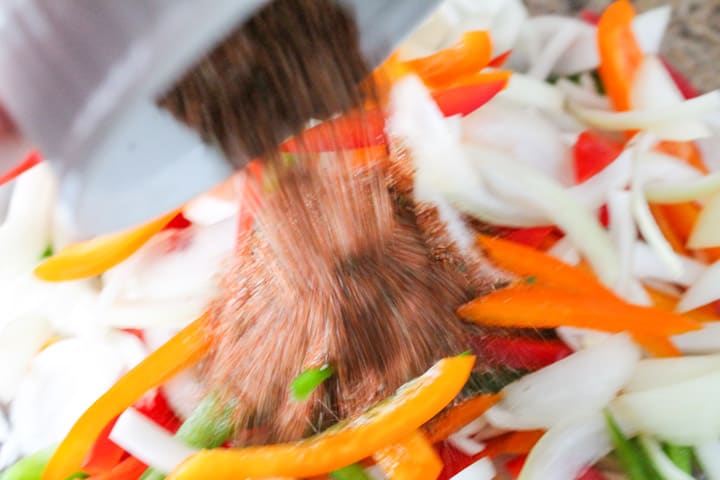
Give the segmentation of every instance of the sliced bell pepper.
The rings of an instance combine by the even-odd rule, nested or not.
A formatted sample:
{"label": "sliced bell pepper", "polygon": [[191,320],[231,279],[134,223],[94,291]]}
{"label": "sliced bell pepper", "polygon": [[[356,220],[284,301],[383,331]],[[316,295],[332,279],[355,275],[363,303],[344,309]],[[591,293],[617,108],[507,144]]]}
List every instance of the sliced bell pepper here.
{"label": "sliced bell pepper", "polygon": [[185,217],[182,212],[179,212],[174,218],[163,227],[163,230],[176,229],[181,230],[190,227],[193,223]]}
{"label": "sliced bell pepper", "polygon": [[495,335],[489,335],[482,338],[478,345],[484,359],[491,365],[499,365],[520,370],[534,371],[549,365],[573,353],[571,349],[560,340],[538,339],[519,337],[510,337]]}
{"label": "sliced bell pepper", "polygon": [[469,74],[477,73],[488,65],[492,58],[492,43],[490,35],[485,31],[471,31],[463,34],[458,43],[448,48],[427,56],[405,62],[407,66],[419,76],[428,86],[435,87],[451,84],[454,80]]}
{"label": "sliced bell pepper", "polygon": [[172,220],[177,216],[178,211],[173,211],[149,222],[141,226],[117,233],[97,237],[87,241],[67,246],[37,266],[34,272],[36,276],[45,281],[58,282],[83,279],[101,274],[124,260],[140,248],[152,237],[160,231]]}
{"label": "sliced bell pepper", "polygon": [[426,373],[399,389],[395,396],[371,409],[358,417],[305,440],[295,443],[250,447],[238,449],[217,449],[198,452],[180,465],[168,478],[172,480],[211,478],[218,480],[252,477],[257,478],[278,476],[293,477],[310,477],[335,470],[357,462],[385,447],[402,441],[444,408],[461,390],[469,376],[475,361],[475,356],[459,356],[441,360]]}
{"label": "sliced bell pepper", "polygon": [[553,232],[555,228],[551,226],[547,227],[510,228],[500,229],[500,235],[503,239],[535,249],[539,249]]}
{"label": "sliced bell pepper", "polygon": [[537,284],[529,285],[525,284],[502,289],[480,297],[460,307],[457,314],[462,318],[483,325],[502,327],[531,328],[555,328],[561,326],[571,326],[609,332],[620,332],[627,331],[634,334],[657,336],[670,336],[700,329],[701,324],[683,316],[655,308],[628,304],[617,300],[613,301],[604,296],[586,294],[575,291],[565,291]]}
{"label": "sliced bell pepper", "polygon": [[122,459],[125,453],[124,449],[110,440],[109,436],[116,422],[117,418],[115,418],[103,429],[95,441],[82,464],[80,469],[84,472],[90,475],[95,475],[107,472],[117,465]]}
{"label": "sliced bell pepper", "polygon": [[534,277],[539,284],[565,290],[569,292],[582,292],[609,299],[618,300],[615,294],[602,285],[592,274],[577,267],[569,265],[550,255],[532,248],[513,242],[495,237],[480,235],[476,239],[491,260],[498,266],[523,278]]}
{"label": "sliced bell pepper", "polygon": [[496,95],[506,86],[508,80],[497,80],[489,82],[452,86],[442,90],[433,92],[432,95],[443,115],[447,117],[457,115],[468,115],[476,110],[493,98]]}
{"label": "sliced bell pepper", "polygon": [[1,174],[0,175],[0,186],[13,180],[42,161],[42,157],[38,151],[32,151],[27,155],[25,159],[20,162],[9,170]]}
{"label": "sliced bell pepper", "polygon": [[582,183],[600,172],[619,156],[624,147],[622,143],[613,140],[602,134],[592,131],[584,131],[579,136],[573,148],[573,163],[575,174],[576,183]]}
{"label": "sliced bell pepper", "polygon": [[505,63],[508,59],[512,53],[512,50],[508,50],[494,58],[488,63],[488,67],[501,68]]}
{"label": "sliced bell pepper", "polygon": [[604,12],[599,20],[597,30],[600,59],[599,73],[604,87],[612,104],[616,111],[628,111],[631,107],[631,91],[634,77],[643,59],[644,55],[634,35],[632,24],[636,12],[628,0],[615,0]]}
{"label": "sliced bell pepper", "polygon": [[700,95],[700,91],[696,89],[694,85],[668,61],[661,57],[661,60],[668,71],[674,82],[686,100],[687,99],[695,98]]}
{"label": "sliced bell pepper", "polygon": [[493,458],[503,455],[527,455],[544,434],[544,430],[528,430],[526,431],[520,431],[512,432],[493,438],[487,442],[486,450],[486,454]]}
{"label": "sliced bell pepper", "polygon": [[428,439],[422,431],[416,431],[406,439],[396,444],[383,448],[374,454],[373,458],[384,472],[387,478],[394,480],[436,479],[444,467],[442,461]]}
{"label": "sliced bell pepper", "polygon": [[90,477],[86,480],[137,480],[142,474],[142,472],[146,470],[147,466],[135,457],[128,457],[111,470],[101,474]]}
{"label": "sliced bell pepper", "polygon": [[333,120],[329,120],[306,130],[297,138],[291,138],[280,147],[282,152],[297,152],[303,149],[310,152],[319,152],[355,149],[387,144],[384,130],[385,126],[384,114],[378,108],[360,113],[356,112],[345,115]]}
{"label": "sliced bell pepper", "polygon": [[142,396],[139,401],[135,402],[133,406],[136,410],[166,430],[172,433],[176,432],[182,423],[180,419],[176,416],[168,402],[161,388],[157,388]]}
{"label": "sliced bell pepper", "polygon": [[78,470],[93,443],[106,425],[134,403],[147,391],[163,383],[179,372],[199,361],[209,349],[209,343],[204,332],[205,318],[202,317],[192,323],[123,376],[80,417],[57,449],[43,475],[43,480],[64,480],[69,475]]}
{"label": "sliced bell pepper", "polygon": [[502,398],[500,394],[482,394],[475,397],[465,400],[443,412],[425,425],[424,430],[433,444],[442,441],[455,432],[479,417]]}

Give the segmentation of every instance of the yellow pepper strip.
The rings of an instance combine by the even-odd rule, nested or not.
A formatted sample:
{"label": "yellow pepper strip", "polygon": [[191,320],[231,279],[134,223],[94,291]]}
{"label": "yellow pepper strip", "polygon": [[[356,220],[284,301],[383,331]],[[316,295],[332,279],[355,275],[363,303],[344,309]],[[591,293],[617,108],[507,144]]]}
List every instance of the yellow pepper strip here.
{"label": "yellow pepper strip", "polygon": [[354,419],[299,442],[234,449],[218,449],[201,451],[188,459],[169,475],[168,480],[193,480],[211,477],[215,480],[234,480],[241,478],[294,477],[306,478],[329,472],[357,462],[388,446],[404,441],[426,422],[443,409],[460,391],[468,379],[475,361],[475,356],[459,356],[442,359],[423,375],[400,388],[395,396],[380,404]]}
{"label": "yellow pepper strip", "polygon": [[208,350],[209,344],[204,332],[205,317],[203,316],[189,325],[121,378],[82,415],[62,442],[51,459],[43,475],[42,480],[63,480],[80,469],[82,462],[98,436],[106,425],[130,406],[149,390],[160,385],[184,369],[198,362]]}
{"label": "yellow pepper strip", "polygon": [[412,435],[403,441],[384,448],[372,456],[389,480],[436,480],[443,468],[443,463],[429,439],[420,431],[415,431]]}
{"label": "yellow pepper strip", "polygon": [[140,226],[120,232],[101,236],[77,244],[69,245],[37,266],[35,270],[35,275],[44,281],[58,282],[83,279],[101,274],[124,260],[141,247],[151,238],[165,227],[180,211],[176,210]]}

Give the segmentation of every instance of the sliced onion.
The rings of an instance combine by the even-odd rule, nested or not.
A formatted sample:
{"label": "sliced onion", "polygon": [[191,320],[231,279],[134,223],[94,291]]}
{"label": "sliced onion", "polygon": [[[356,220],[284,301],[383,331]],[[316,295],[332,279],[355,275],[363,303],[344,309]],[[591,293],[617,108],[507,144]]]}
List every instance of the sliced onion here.
{"label": "sliced onion", "polygon": [[607,202],[607,193],[611,191],[622,190],[628,185],[632,177],[632,167],[633,153],[632,149],[626,149],[609,165],[600,172],[581,184],[568,189],[569,192],[577,202],[581,203],[586,208],[594,211],[598,209]]}
{"label": "sliced onion", "polygon": [[561,132],[550,120],[533,109],[529,109],[507,101],[493,101],[462,119],[462,137],[464,141],[501,150],[509,154],[520,163],[537,168],[567,186],[573,183],[573,176],[570,152],[561,139]]}
{"label": "sliced onion", "polygon": [[563,112],[565,104],[566,98],[564,93],[550,84],[525,75],[517,73],[513,73],[505,89],[498,94],[496,98],[500,98],[510,100],[526,106],[530,106],[549,111]]}
{"label": "sliced onion", "polygon": [[182,443],[165,430],[131,407],[119,417],[110,435],[110,439],[129,453],[144,463],[163,473],[169,473],[187,458],[199,451]]}
{"label": "sliced onion", "polygon": [[613,191],[608,194],[609,230],[610,236],[619,254],[620,260],[620,274],[617,282],[615,286],[615,291],[623,297],[627,299],[629,295],[629,289],[632,278],[632,271],[633,251],[637,236],[637,232],[631,210],[631,202],[630,193],[623,191]]}
{"label": "sliced onion", "polygon": [[720,193],[712,196],[704,206],[694,225],[690,236],[687,243],[688,247],[695,249],[713,247],[720,245],[720,215]]}
{"label": "sliced onion", "polygon": [[491,191],[505,202],[522,207],[527,211],[536,211],[544,215],[547,223],[557,225],[571,240],[592,266],[598,277],[607,285],[612,286],[617,280],[619,272],[619,261],[607,234],[598,221],[595,215],[576,203],[567,191],[559,184],[536,170],[520,165],[511,158],[488,149],[466,144],[464,148],[465,153],[479,171]]}
{"label": "sliced onion", "polygon": [[707,267],[698,261],[686,256],[680,255],[675,255],[681,266],[681,272],[677,274],[669,269],[660,259],[655,251],[644,242],[637,241],[633,249],[633,275],[641,279],[650,279],[659,280],[676,284],[686,287],[691,285],[697,281],[704,273]]}
{"label": "sliced onion", "polygon": [[720,441],[716,440],[696,446],[695,449],[695,454],[704,474],[708,480],[720,480]]}
{"label": "sliced onion", "polygon": [[663,451],[661,445],[656,440],[645,435],[639,436],[639,442],[649,457],[653,467],[663,480],[694,480],[694,477],[679,469],[668,457]]}
{"label": "sliced onion", "polygon": [[473,456],[479,453],[485,449],[485,444],[477,441],[473,437],[487,426],[487,421],[481,416],[448,437],[448,442],[454,447],[468,456]]}
{"label": "sliced onion", "polygon": [[679,335],[673,337],[673,342],[684,354],[704,354],[720,352],[720,322],[708,322],[703,324],[703,329]]}
{"label": "sliced onion", "polygon": [[208,297],[197,297],[171,300],[120,301],[98,307],[98,315],[105,327],[124,328],[181,328],[196,319],[208,308]]}
{"label": "sliced onion", "polygon": [[720,192],[720,172],[716,172],[698,179],[666,183],[653,183],[649,184],[644,187],[644,192],[647,199],[652,202],[668,204],[671,203],[681,203],[699,199],[706,196],[713,195]]}
{"label": "sliced onion", "polygon": [[[631,95],[631,102],[633,110],[651,110],[661,108],[670,108],[682,104],[684,97],[662,62],[656,55],[646,55],[634,77]],[[700,120],[678,123],[652,129],[656,136],[664,139],[682,141],[708,137],[712,134],[708,127]]]}
{"label": "sliced onion", "polygon": [[602,409],[617,393],[631,376],[641,354],[638,348],[626,334],[618,334],[610,337],[598,344],[577,352],[549,366],[528,375],[502,389],[503,399],[485,413],[486,418],[493,426],[516,430],[523,430],[553,427],[564,419],[579,416]]}
{"label": "sliced onion", "polygon": [[624,392],[638,392],[675,384],[711,373],[720,371],[720,355],[706,355],[702,356],[695,356],[671,358],[660,358],[644,359],[639,362],[633,375],[624,388]]}
{"label": "sliced onion", "polygon": [[453,476],[450,480],[492,480],[496,478],[496,471],[492,461],[486,457],[480,459]]}
{"label": "sliced onion", "polygon": [[209,225],[231,218],[237,214],[239,206],[237,201],[232,201],[210,196],[211,195],[203,195],[193,200],[186,205],[183,210],[184,216],[190,221],[195,224],[204,225]]}
{"label": "sliced onion", "polygon": [[[545,80],[552,73],[556,66],[560,61],[564,53],[568,51],[573,45],[577,44],[580,37],[586,31],[588,26],[579,21],[575,22],[570,22],[553,32],[552,36],[547,41],[537,57],[532,60],[532,64],[526,75],[542,80]],[[590,28],[590,36],[594,38],[594,33]],[[580,42],[580,44],[586,44],[589,42]]]}
{"label": "sliced onion", "polygon": [[642,13],[636,16],[633,20],[632,26],[634,35],[640,47],[646,55],[655,55],[659,53],[662,40],[669,24],[672,11],[671,6],[661,6]]}
{"label": "sliced onion", "polygon": [[63,340],[49,346],[35,357],[19,388],[10,412],[14,435],[23,454],[28,455],[62,440],[80,415],[116,381],[118,377],[138,362],[144,354],[144,349],[140,341],[132,334],[116,333],[105,337],[92,337]]}
{"label": "sliced onion", "polygon": [[602,110],[610,110],[611,106],[607,97],[586,89],[564,78],[560,78],[556,83],[556,87],[565,94],[570,102],[581,107],[586,108]]}
{"label": "sliced onion", "polygon": [[0,446],[7,441],[10,435],[10,427],[7,419],[4,412],[0,409]]}
{"label": "sliced onion", "polygon": [[607,333],[589,329],[585,329],[573,327],[556,327],[556,333],[563,342],[576,352],[598,344],[608,339],[612,335]]}
{"label": "sliced onion", "polygon": [[716,300],[720,299],[720,260],[707,268],[694,284],[689,287],[682,297],[676,308],[678,312],[686,312],[710,303]]}
{"label": "sliced onion", "polygon": [[652,109],[622,112],[610,112],[599,110],[594,110],[570,105],[571,112],[590,126],[600,129],[613,131],[640,130],[652,131],[669,127],[673,125],[700,120],[703,116],[720,108],[720,91],[717,90],[672,106],[655,108]]}
{"label": "sliced onion", "polygon": [[611,410],[618,419],[627,424],[631,425],[638,431],[656,436],[663,440],[682,445],[691,445],[716,440],[720,434],[720,409],[714,407],[720,403],[720,370],[712,373],[669,385],[638,392],[623,394],[611,403]]}
{"label": "sliced onion", "polygon": [[604,416],[598,411],[579,416],[566,418],[561,422],[549,429],[540,439],[530,453],[518,479],[519,480],[542,480],[546,479],[561,480],[575,480],[584,471],[610,452],[612,448]]}
{"label": "sliced onion", "polygon": [[50,243],[51,217],[54,210],[55,194],[55,179],[48,165],[44,163],[40,163],[20,176],[16,181],[5,222],[0,227],[0,276],[11,277],[21,272],[27,271],[37,264],[42,253]]}
{"label": "sliced onion", "polygon": [[578,265],[582,259],[579,252],[577,249],[567,237],[564,237],[557,242],[546,252],[550,255],[561,260],[570,265]]}
{"label": "sliced onion", "polygon": [[[0,403],[8,403],[13,399],[24,374],[29,367],[33,357],[52,336],[52,328],[48,320],[41,316],[19,316],[0,328],[0,371]],[[2,422],[0,418],[0,443],[2,443]]]}

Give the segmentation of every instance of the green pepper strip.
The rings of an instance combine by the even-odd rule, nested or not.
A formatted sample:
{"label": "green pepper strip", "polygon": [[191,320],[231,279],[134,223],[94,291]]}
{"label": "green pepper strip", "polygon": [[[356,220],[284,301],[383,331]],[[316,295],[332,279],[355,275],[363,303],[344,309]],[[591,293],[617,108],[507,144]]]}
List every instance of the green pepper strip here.
{"label": "green pepper strip", "polygon": [[[232,409],[229,405],[222,410],[218,410],[216,397],[212,394],[205,398],[185,421],[174,436],[186,445],[197,448],[211,449],[219,447],[229,438],[233,430],[230,415]],[[164,474],[152,468],[148,468],[139,480],[162,480],[166,478]]]}
{"label": "green pepper strip", "polygon": [[681,470],[690,475],[692,475],[693,467],[693,451],[692,447],[677,445],[669,443],[664,444],[664,450],[669,459]]}
{"label": "green pepper strip", "polygon": [[371,480],[371,478],[362,466],[358,464],[353,464],[334,471],[330,473],[330,477],[334,480]]}
{"label": "green pepper strip", "polygon": [[654,480],[658,478],[649,460],[637,442],[633,440],[628,439],[621,430],[616,422],[609,412],[605,412],[606,420],[611,441],[615,449],[615,452],[623,468],[631,480]]}

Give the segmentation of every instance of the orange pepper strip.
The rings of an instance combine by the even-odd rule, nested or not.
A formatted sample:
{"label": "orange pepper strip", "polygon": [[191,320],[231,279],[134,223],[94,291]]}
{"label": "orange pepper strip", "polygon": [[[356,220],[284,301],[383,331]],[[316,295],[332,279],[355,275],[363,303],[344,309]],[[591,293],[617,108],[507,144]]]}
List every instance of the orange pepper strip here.
{"label": "orange pepper strip", "polygon": [[517,275],[525,278],[534,277],[538,283],[546,286],[574,292],[581,292],[620,301],[616,295],[600,283],[591,273],[580,268],[569,265],[542,251],[514,242],[495,237],[480,235],[476,239],[488,256],[496,265]]}
{"label": "orange pepper strip", "polygon": [[[720,316],[712,305],[706,305],[682,314],[682,315],[701,323],[720,321]],[[670,295],[664,293],[657,290],[648,288],[647,290],[655,306],[660,309],[667,311],[674,312],[678,303],[678,299]]]}
{"label": "orange pepper strip", "polygon": [[483,325],[526,328],[553,328],[561,326],[572,326],[610,332],[628,332],[653,336],[669,336],[700,329],[701,324],[683,316],[651,307],[645,307],[628,304],[617,301],[613,302],[604,297],[566,291],[535,284],[505,288],[478,298],[460,307],[457,314],[465,319]]}
{"label": "orange pepper strip", "polygon": [[240,478],[291,477],[310,477],[335,470],[362,460],[383,448],[403,441],[444,408],[460,391],[468,379],[475,361],[475,356],[459,356],[440,360],[425,374],[400,388],[394,396],[351,421],[299,442],[234,449],[218,449],[201,451],[189,458],[168,476],[168,480],[193,480],[201,478],[212,478],[216,480],[234,480]]}
{"label": "orange pepper strip", "polygon": [[[667,235],[675,235],[682,243],[684,251],[688,252],[685,245],[699,216],[701,209],[699,205],[693,202],[688,202],[677,204],[661,204],[657,206],[660,216],[663,220],[657,223],[662,227],[663,222],[668,224],[671,233],[662,232]],[[697,250],[693,250],[701,256],[704,256],[708,262],[713,262],[720,259],[720,248],[715,247]]]}
{"label": "orange pepper strip", "polygon": [[116,233],[97,237],[87,241],[67,246],[59,252],[46,260],[35,268],[35,275],[44,281],[58,282],[82,279],[91,277],[101,274],[126,259],[160,231],[178,214],[180,210],[175,210],[141,226]]}
{"label": "orange pepper strip", "polygon": [[502,398],[500,394],[482,394],[464,401],[442,413],[425,425],[424,429],[432,443],[436,443],[443,440],[482,415]]}
{"label": "orange pepper strip", "polygon": [[529,453],[545,432],[542,430],[524,431],[512,432],[495,438],[487,442],[485,452],[489,457],[493,458],[502,455],[523,455]]}
{"label": "orange pepper strip", "polygon": [[443,463],[433,445],[421,431],[415,431],[412,435],[403,441],[384,448],[374,454],[373,458],[384,472],[389,480],[436,480],[443,468]]}
{"label": "orange pepper strip", "polygon": [[87,454],[97,437],[106,425],[130,406],[149,390],[165,382],[176,374],[199,361],[208,350],[209,344],[204,334],[205,317],[203,316],[189,325],[123,376],[80,417],[60,445],[51,459],[43,475],[42,480],[64,480],[70,475],[79,470]]}
{"label": "orange pepper strip", "polygon": [[654,148],[659,151],[684,160],[691,166],[706,174],[710,172],[709,171],[703,160],[701,152],[694,142],[662,141]]}
{"label": "orange pepper strip", "polygon": [[471,31],[463,34],[459,42],[448,48],[425,57],[411,60],[404,63],[412,70],[416,72],[428,86],[439,86],[446,85],[461,77],[478,72],[489,64],[492,58],[492,44],[490,36],[487,31]]}
{"label": "orange pepper strip", "polygon": [[675,345],[672,340],[667,337],[654,336],[636,333],[637,334],[633,334],[633,339],[649,353],[655,357],[664,358],[682,356],[682,352]]}
{"label": "orange pepper strip", "polygon": [[644,55],[635,38],[632,27],[632,23],[635,16],[635,11],[629,0],[617,0],[608,7],[600,18],[597,29],[600,60],[599,75],[615,110],[620,111],[630,110],[631,105],[631,93],[632,83],[636,72],[643,59]]}
{"label": "orange pepper strip", "polygon": [[[668,214],[667,207],[675,207],[672,205],[649,204],[649,206],[656,223],[661,231],[663,235],[676,253],[684,255],[688,255],[689,253],[685,247],[686,239],[679,236],[677,227],[670,220],[671,215]],[[684,203],[681,209],[685,208]],[[674,208],[673,208],[673,210],[679,210]]]}

